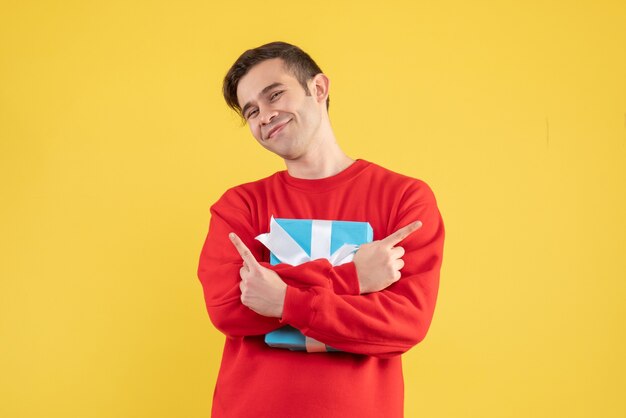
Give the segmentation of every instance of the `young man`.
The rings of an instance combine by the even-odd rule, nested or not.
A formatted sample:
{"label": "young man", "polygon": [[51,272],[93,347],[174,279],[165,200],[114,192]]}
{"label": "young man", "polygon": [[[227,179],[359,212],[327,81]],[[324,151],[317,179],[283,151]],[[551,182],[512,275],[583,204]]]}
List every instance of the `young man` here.
{"label": "young man", "polygon": [[[224,96],[228,104],[244,117],[255,139],[268,150],[283,158],[287,169],[266,178],[231,188],[212,206],[209,232],[201,253],[198,274],[204,290],[207,311],[214,325],[227,337],[213,401],[213,417],[403,417],[403,383],[401,355],[424,338],[431,322],[437,295],[445,231],[432,190],[423,182],[385,169],[368,161],[348,157],[338,146],[328,116],[329,81],[312,59],[298,47],[277,41],[245,52],[233,65],[224,79]],[[256,237],[271,230],[272,218],[368,222],[373,230],[373,242],[360,245],[352,260],[336,266],[324,257],[293,265],[268,263],[270,252]],[[267,345],[264,335],[288,325],[300,331],[316,348],[328,346],[339,351],[327,352],[292,351]]]}

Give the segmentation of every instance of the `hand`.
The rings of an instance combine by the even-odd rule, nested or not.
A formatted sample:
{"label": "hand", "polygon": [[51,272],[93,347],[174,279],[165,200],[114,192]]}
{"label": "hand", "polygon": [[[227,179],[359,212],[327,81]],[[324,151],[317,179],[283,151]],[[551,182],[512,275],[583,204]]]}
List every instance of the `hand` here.
{"label": "hand", "polygon": [[401,275],[400,271],[404,266],[404,261],[401,259],[405,252],[402,247],[393,247],[403,240],[422,226],[421,221],[416,221],[398,230],[384,239],[361,245],[359,249],[355,254],[353,259],[357,272],[361,294],[376,292],[386,288],[400,279]]}
{"label": "hand", "polygon": [[287,286],[276,272],[260,265],[247,247],[235,233],[230,233],[229,237],[243,260],[243,265],[240,270],[241,284],[240,282],[241,300],[244,305],[263,316],[281,318],[283,313],[284,302]]}

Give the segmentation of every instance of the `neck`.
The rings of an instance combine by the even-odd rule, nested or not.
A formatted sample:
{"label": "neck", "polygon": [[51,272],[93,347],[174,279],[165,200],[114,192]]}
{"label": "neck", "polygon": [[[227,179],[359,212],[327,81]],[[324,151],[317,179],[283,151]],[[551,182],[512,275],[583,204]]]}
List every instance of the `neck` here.
{"label": "neck", "polygon": [[287,170],[292,177],[306,179],[319,179],[329,177],[337,174],[351,165],[354,161],[343,152],[336,142],[332,129],[328,128],[321,137],[319,141],[315,141],[305,154],[293,159],[285,159]]}
{"label": "neck", "polygon": [[316,150],[319,152],[312,152],[307,155],[294,160],[285,160],[286,167],[288,172],[292,177],[306,179],[319,179],[329,177],[337,174],[344,170],[352,164],[354,160],[348,157],[335,143],[333,147],[327,147],[323,150]]}
{"label": "neck", "polygon": [[326,112],[322,111],[322,119],[317,131],[305,152],[293,158],[286,158],[284,159],[289,175],[296,178],[307,179],[320,179],[330,177],[339,173],[351,165],[354,161],[343,152],[337,143],[336,139]]}

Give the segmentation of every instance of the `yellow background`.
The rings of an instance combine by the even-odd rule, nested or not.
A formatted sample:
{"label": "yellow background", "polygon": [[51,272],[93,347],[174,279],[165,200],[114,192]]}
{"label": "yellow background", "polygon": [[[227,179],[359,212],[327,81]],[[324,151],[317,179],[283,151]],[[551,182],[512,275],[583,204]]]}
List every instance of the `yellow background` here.
{"label": "yellow background", "polygon": [[259,147],[220,98],[221,79],[241,51],[276,39],[296,43],[312,55],[331,79],[331,121],[346,153],[427,181],[435,191],[448,230],[439,301],[428,337],[405,356],[406,417],[626,417],[626,303],[626,4],[621,1],[496,2],[482,1],[333,1],[273,3],[243,0],[235,2],[185,1],[2,1],[0,12],[0,227],[0,417],[208,417],[224,337],[210,325],[196,273],[197,260],[208,227],[209,207],[226,188],[283,169],[282,161]]}

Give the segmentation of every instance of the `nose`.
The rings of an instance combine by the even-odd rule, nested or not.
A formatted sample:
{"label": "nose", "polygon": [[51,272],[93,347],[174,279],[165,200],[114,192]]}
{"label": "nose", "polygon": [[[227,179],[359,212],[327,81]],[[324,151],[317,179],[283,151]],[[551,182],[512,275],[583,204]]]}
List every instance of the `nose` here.
{"label": "nose", "polygon": [[274,118],[277,114],[277,111],[271,108],[268,108],[264,109],[260,109],[260,119],[261,125],[266,125],[270,123]]}

